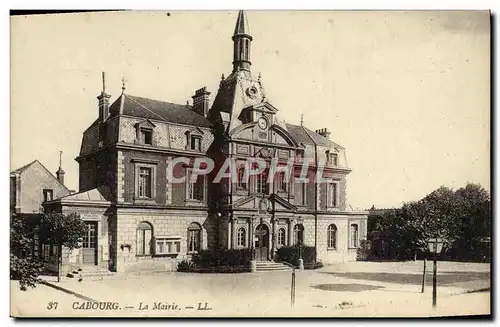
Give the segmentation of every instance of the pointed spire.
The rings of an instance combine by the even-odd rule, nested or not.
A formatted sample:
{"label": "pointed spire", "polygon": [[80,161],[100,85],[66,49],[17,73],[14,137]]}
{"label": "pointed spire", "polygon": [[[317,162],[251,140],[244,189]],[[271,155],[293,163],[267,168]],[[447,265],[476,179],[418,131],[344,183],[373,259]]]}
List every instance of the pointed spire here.
{"label": "pointed spire", "polygon": [[301,113],[301,118],[300,125],[303,126],[303,113]]}
{"label": "pointed spire", "polygon": [[253,39],[250,33],[247,20],[246,15],[244,11],[239,11],[238,17],[232,38],[234,44],[233,55],[233,73],[239,70],[245,70],[250,71],[251,62],[250,57],[250,53],[251,43]]}
{"label": "pointed spire", "polygon": [[244,10],[240,10],[238,14],[238,16],[234,32],[233,34],[234,36],[239,35],[246,35],[250,37],[251,40],[252,38],[250,35],[250,31],[247,18],[246,19],[246,14]]}
{"label": "pointed spire", "polygon": [[59,151],[60,153],[59,168],[60,170],[62,166],[62,155],[63,151]]}

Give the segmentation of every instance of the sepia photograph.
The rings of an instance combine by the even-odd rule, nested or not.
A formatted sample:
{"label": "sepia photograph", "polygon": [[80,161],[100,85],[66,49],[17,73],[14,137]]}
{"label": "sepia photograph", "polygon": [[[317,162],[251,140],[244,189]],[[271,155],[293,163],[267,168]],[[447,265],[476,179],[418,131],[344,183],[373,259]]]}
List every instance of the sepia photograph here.
{"label": "sepia photograph", "polygon": [[485,10],[119,10],[79,12],[15,12],[10,15],[10,316],[16,318],[117,318],[211,318],[215,317],[354,318],[491,317],[492,206],[491,189],[491,11]]}

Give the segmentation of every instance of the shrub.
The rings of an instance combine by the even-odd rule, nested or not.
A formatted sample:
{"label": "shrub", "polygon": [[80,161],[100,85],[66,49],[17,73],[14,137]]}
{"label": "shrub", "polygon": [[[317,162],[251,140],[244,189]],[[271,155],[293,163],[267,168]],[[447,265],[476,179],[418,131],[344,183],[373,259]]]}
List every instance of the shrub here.
{"label": "shrub", "polygon": [[241,266],[225,266],[203,267],[196,267],[190,272],[203,273],[236,273],[249,272],[249,268],[247,265],[243,266],[239,265]]}
{"label": "shrub", "polygon": [[360,242],[360,246],[357,250],[357,261],[365,261],[369,259],[371,252],[371,245],[370,241],[366,240],[361,240]]}
{"label": "shrub", "polygon": [[192,256],[192,260],[197,266],[205,268],[209,267],[232,266],[230,267],[239,266],[246,266],[248,267],[252,258],[252,249],[226,249],[222,250],[215,251],[211,250],[204,250]]}
{"label": "shrub", "polygon": [[[283,247],[277,249],[276,255],[277,253],[277,261],[284,261],[296,266],[298,265],[299,254],[299,250],[297,246],[289,246]],[[301,249],[304,266],[316,263],[316,248],[312,246],[302,246]]]}
{"label": "shrub", "polygon": [[323,263],[320,261],[313,263],[304,263],[304,269],[308,270],[312,270],[317,269],[324,267]]}
{"label": "shrub", "polygon": [[195,269],[195,265],[191,262],[187,260],[183,260],[179,262],[177,266],[177,271],[180,272],[190,272],[194,270]]}

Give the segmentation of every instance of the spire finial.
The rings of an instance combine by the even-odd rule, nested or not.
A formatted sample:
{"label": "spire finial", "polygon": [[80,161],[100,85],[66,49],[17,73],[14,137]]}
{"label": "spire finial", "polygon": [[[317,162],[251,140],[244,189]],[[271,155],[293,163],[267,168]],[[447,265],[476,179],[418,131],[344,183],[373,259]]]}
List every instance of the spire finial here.
{"label": "spire finial", "polygon": [[303,126],[303,113],[301,113],[301,118],[300,125]]}
{"label": "spire finial", "polygon": [[63,151],[59,151],[60,153],[59,168],[63,167],[62,166],[62,157]]}
{"label": "spire finial", "polygon": [[125,85],[126,81],[125,77],[122,77],[122,94],[124,92],[126,88]]}
{"label": "spire finial", "polygon": [[258,81],[260,84],[261,80],[261,72],[259,72],[258,77]]}

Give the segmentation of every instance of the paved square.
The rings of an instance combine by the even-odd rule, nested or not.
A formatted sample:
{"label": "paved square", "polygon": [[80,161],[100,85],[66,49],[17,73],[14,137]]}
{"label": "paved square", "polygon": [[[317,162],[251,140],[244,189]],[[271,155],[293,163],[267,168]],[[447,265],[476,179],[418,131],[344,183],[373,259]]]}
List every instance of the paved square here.
{"label": "paved square", "polygon": [[[297,271],[295,307],[291,309],[291,272],[220,274],[166,273],[146,275],[120,276],[112,279],[75,281],[71,280],[54,284],[98,301],[119,302],[119,311],[99,311],[75,310],[71,305],[65,305],[71,315],[122,316],[277,316],[283,315],[304,316],[414,316],[441,314],[488,314],[490,292],[463,294],[469,291],[489,289],[490,280],[489,264],[481,264],[440,262],[438,272],[438,311],[433,311],[431,306],[432,278],[432,265],[427,264],[426,288],[424,293],[420,293],[423,261],[413,262],[358,262],[333,265],[316,270]],[[85,300],[74,298],[74,302],[81,303]]]}

